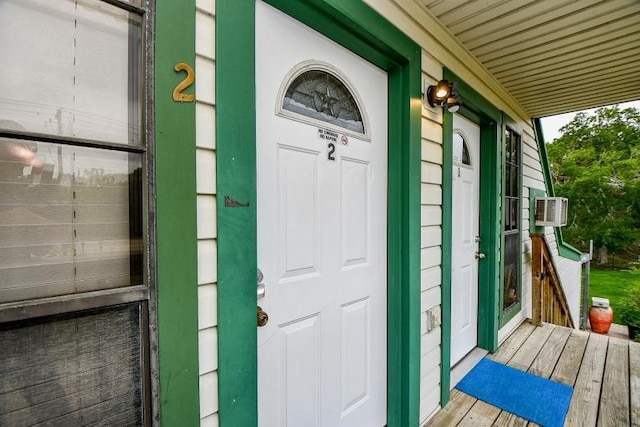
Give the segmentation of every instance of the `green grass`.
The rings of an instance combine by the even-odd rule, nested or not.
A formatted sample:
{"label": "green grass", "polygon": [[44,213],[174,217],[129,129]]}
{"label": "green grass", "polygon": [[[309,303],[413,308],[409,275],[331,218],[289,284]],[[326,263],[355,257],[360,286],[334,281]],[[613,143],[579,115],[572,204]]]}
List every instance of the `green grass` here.
{"label": "green grass", "polygon": [[614,313],[614,322],[618,322],[617,317],[616,308],[624,297],[624,293],[627,285],[640,282],[640,270],[629,270],[623,271],[599,269],[591,269],[589,292],[589,306],[591,303],[591,297],[600,297],[609,299]]}

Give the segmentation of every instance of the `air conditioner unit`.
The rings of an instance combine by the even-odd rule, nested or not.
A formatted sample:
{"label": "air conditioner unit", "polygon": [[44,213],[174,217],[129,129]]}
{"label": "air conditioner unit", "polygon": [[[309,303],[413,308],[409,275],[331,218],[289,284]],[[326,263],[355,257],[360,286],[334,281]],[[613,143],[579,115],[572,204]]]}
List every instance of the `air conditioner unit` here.
{"label": "air conditioner unit", "polygon": [[535,226],[548,226],[561,227],[566,225],[567,223],[568,199],[560,197],[539,197],[535,199]]}

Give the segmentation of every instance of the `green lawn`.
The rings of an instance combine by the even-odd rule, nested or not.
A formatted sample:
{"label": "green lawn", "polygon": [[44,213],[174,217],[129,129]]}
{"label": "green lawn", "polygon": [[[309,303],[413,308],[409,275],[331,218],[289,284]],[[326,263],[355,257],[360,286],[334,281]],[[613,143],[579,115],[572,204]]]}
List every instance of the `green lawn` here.
{"label": "green lawn", "polygon": [[612,308],[614,312],[614,322],[617,322],[617,318],[616,307],[623,296],[626,286],[632,283],[640,282],[640,270],[628,271],[623,271],[596,269],[592,268],[590,276],[589,299],[589,306],[591,303],[591,297],[595,296],[609,299]]}

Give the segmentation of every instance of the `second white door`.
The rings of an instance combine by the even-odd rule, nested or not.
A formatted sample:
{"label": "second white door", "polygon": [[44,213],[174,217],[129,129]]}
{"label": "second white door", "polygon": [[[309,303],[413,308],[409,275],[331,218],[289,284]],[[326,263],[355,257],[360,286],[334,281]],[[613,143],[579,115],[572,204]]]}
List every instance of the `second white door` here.
{"label": "second white door", "polygon": [[479,238],[480,138],[480,126],[457,114],[453,118],[453,137],[452,216],[452,263],[451,296],[452,323],[451,328],[451,366],[453,366],[478,345],[478,259]]}

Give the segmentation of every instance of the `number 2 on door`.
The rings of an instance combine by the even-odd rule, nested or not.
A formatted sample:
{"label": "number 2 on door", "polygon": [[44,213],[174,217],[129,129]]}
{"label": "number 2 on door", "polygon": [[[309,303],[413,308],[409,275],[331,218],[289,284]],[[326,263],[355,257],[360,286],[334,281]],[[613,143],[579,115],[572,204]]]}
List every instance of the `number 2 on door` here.
{"label": "number 2 on door", "polygon": [[328,154],[327,156],[328,160],[335,161],[335,149],[336,151],[335,145],[333,142],[329,142],[328,145]]}

